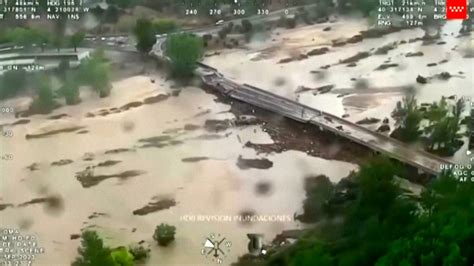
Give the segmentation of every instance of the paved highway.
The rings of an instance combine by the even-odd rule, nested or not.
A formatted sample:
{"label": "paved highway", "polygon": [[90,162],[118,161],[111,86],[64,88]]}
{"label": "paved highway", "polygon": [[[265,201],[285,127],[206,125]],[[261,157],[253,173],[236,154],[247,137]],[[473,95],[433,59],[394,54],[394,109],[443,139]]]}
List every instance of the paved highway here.
{"label": "paved highway", "polygon": [[[135,47],[136,45],[134,37],[128,34],[107,34],[103,35],[89,35],[85,37],[85,46],[90,47],[95,47],[100,46],[118,51],[127,52],[137,52]],[[211,25],[200,27],[184,29],[182,31],[196,34],[201,36],[207,34],[216,34],[222,27],[231,22],[238,24],[242,19],[246,19],[253,23],[267,22],[279,19],[281,15],[292,15],[300,6],[273,11],[266,15],[255,15],[247,17],[239,17],[226,21],[221,25]],[[156,35],[157,41],[150,53],[157,56],[161,56],[162,49],[161,48],[167,38],[167,34],[159,34],[161,35]],[[305,5],[306,8],[316,6],[316,4]]]}

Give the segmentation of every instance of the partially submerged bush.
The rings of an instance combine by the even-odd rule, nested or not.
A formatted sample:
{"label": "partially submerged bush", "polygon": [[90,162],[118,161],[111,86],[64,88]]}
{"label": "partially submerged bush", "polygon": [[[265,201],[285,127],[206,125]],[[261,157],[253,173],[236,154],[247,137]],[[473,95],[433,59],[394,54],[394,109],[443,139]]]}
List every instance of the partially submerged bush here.
{"label": "partially submerged bush", "polygon": [[176,227],[174,226],[162,223],[156,227],[153,237],[156,240],[158,244],[162,246],[166,246],[172,242],[175,238]]}

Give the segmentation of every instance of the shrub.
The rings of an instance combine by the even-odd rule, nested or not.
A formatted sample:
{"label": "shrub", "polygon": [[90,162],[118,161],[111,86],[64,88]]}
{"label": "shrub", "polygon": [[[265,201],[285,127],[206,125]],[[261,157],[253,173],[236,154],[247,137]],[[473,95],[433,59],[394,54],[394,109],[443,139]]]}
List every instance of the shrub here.
{"label": "shrub", "polygon": [[111,252],[111,256],[113,260],[117,266],[134,266],[134,257],[132,253],[124,247],[120,247],[113,249]]}
{"label": "shrub", "polygon": [[175,239],[175,235],[176,227],[171,225],[165,224],[162,223],[156,227],[153,237],[157,242],[158,244],[162,246],[166,246],[171,243]]}
{"label": "shrub", "polygon": [[111,255],[111,250],[105,246],[101,238],[93,231],[85,231],[82,235],[81,246],[78,250],[79,255],[76,259],[72,264],[72,266],[90,266],[94,265],[107,266],[115,266],[116,264],[114,260]]}
{"label": "shrub", "polygon": [[196,62],[201,58],[203,51],[203,43],[202,38],[196,36],[191,34],[185,33],[178,34],[174,34],[167,37],[166,48],[165,54],[170,58],[172,74],[176,77],[182,78],[186,78],[192,76],[194,71],[196,67]]}
{"label": "shrub", "polygon": [[244,18],[241,22],[243,30],[244,33],[249,32],[252,30],[252,26],[253,26],[251,22],[249,20],[245,19]]}
{"label": "shrub", "polygon": [[3,76],[0,80],[0,99],[4,99],[10,97],[17,96],[18,92],[22,91],[26,89],[27,81],[26,83],[27,74],[25,70],[21,69],[22,70],[13,70],[5,72]]}
{"label": "shrub", "polygon": [[143,261],[147,259],[149,257],[150,249],[146,249],[146,248],[140,245],[137,245],[129,247],[129,251],[133,256],[135,261]]}

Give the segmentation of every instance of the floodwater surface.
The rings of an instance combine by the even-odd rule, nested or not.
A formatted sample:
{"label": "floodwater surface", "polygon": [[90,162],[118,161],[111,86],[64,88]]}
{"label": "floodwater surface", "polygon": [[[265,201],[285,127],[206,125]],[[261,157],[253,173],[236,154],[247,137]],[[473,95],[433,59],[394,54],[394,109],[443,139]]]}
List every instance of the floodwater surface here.
{"label": "floodwater surface", "polygon": [[[210,233],[220,234],[233,243],[224,265],[230,264],[247,251],[247,233],[263,233],[267,242],[283,230],[303,227],[293,219],[295,213],[301,212],[304,198],[304,179],[309,176],[324,174],[336,182],[358,167],[352,164],[315,158],[300,152],[292,151],[277,154],[263,155],[243,145],[250,140],[254,143],[272,143],[271,138],[258,126],[233,127],[219,132],[209,132],[203,127],[207,119],[233,119],[234,115],[228,111],[231,107],[216,102],[215,97],[195,87],[184,87],[178,97],[157,96],[172,94],[171,85],[161,76],[135,76],[115,83],[110,97],[102,99],[86,90],[82,91],[83,102],[76,106],[63,107],[48,115],[28,116],[29,122],[3,127],[13,130],[13,138],[0,138],[2,150],[13,154],[13,161],[0,161],[2,172],[0,194],[0,204],[5,207],[0,213],[3,228],[22,228],[25,232],[36,234],[46,253],[37,257],[37,265],[69,265],[77,254],[80,239],[71,239],[71,235],[76,234],[87,228],[97,230],[109,246],[126,246],[143,240],[152,248],[151,257],[146,265],[202,265],[211,263],[210,259],[201,255],[202,244]],[[159,223],[168,223],[177,226],[176,240],[169,247],[158,247],[152,237],[154,229]],[[221,217],[236,217],[243,213],[252,213],[256,215],[277,215],[278,221],[248,223],[236,220],[227,221]],[[239,157],[265,161],[271,167],[238,167]],[[0,104],[21,108],[27,106],[28,98],[17,98]],[[9,124],[19,120],[12,116],[3,115],[0,124]],[[206,215],[211,221],[191,221],[199,215]],[[146,103],[145,99],[161,99]]]}

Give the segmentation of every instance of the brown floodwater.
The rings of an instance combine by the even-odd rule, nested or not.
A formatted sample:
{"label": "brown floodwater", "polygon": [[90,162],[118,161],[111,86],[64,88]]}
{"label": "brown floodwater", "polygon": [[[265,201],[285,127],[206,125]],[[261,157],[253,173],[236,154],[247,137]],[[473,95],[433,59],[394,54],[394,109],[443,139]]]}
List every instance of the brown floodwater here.
{"label": "brown floodwater", "polygon": [[[129,245],[143,240],[151,246],[152,253],[147,265],[204,265],[212,262],[200,254],[205,237],[212,233],[220,234],[234,243],[224,263],[228,265],[247,250],[247,233],[261,233],[265,235],[265,241],[269,241],[282,230],[305,227],[292,219],[294,214],[302,211],[304,196],[304,180],[306,176],[324,174],[336,182],[358,167],[353,164],[311,157],[302,152],[290,151],[278,154],[258,155],[254,149],[244,148],[244,143],[250,140],[254,143],[272,143],[270,137],[258,126],[234,127],[221,132],[207,132],[203,127],[207,119],[234,119],[233,115],[227,111],[231,107],[216,102],[215,97],[195,87],[185,87],[178,97],[170,97],[159,102],[141,105],[124,111],[119,108],[157,95],[171,93],[170,84],[161,76],[153,76],[155,84],[146,76],[135,76],[115,83],[110,97],[101,99],[86,90],[82,91],[83,102],[76,106],[63,107],[48,115],[29,116],[30,123],[4,127],[13,130],[13,138],[0,138],[1,150],[14,156],[12,161],[0,161],[1,174],[0,204],[7,207],[0,211],[1,227],[22,228],[25,232],[36,234],[46,253],[38,257],[36,265],[68,265],[75,258],[80,239],[71,240],[70,235],[80,233],[81,229],[90,228],[99,231],[109,246]],[[277,222],[205,221],[185,221],[190,217],[200,215],[231,217],[248,211],[257,215],[278,215],[285,218]],[[158,247],[152,238],[154,228],[161,223],[168,223],[177,226],[176,241],[166,248]],[[273,163],[268,169],[249,168],[241,169],[238,165],[239,156],[246,159],[267,160]],[[26,107],[29,101],[26,97],[0,102],[2,106]],[[101,177],[100,181],[84,187],[77,178],[77,172],[84,176]],[[11,115],[0,116],[0,124],[12,123],[17,120]],[[27,135],[41,136],[37,138],[26,138]],[[211,134],[219,137],[203,138]]]}
{"label": "brown floodwater", "polygon": [[[366,39],[361,42],[332,48],[332,40],[350,37],[367,28],[367,24],[362,20],[341,18],[336,22],[300,27],[293,30],[279,29],[268,38],[250,43],[246,49],[227,50],[216,56],[206,58],[205,62],[236,81],[251,84],[336,115],[345,117],[349,120],[355,122],[368,117],[373,117],[382,120],[390,115],[396,104],[407,92],[405,87],[414,86],[419,103],[437,101],[443,96],[471,97],[474,103],[473,77],[474,69],[473,57],[465,58],[466,53],[474,53],[474,42],[471,36],[458,37],[461,21],[448,22],[442,29],[440,40],[431,45],[423,45],[421,41],[409,42],[409,40],[421,37],[425,34],[421,29],[410,29],[386,35],[380,38]],[[358,61],[351,67],[338,62],[362,52],[374,52],[377,48],[403,40],[408,43],[402,44],[382,55],[372,55]],[[277,63],[282,59],[304,54],[314,48],[329,47],[328,53],[286,63]],[[447,80],[432,79],[427,85],[416,84],[416,76],[430,77],[445,71],[455,76]],[[334,89],[328,93],[318,94],[311,90],[301,93],[295,93],[300,85],[309,88],[316,88],[328,85],[334,85]],[[460,162],[467,162],[466,145],[456,153],[453,160]],[[415,57],[406,57],[407,53],[423,52],[423,56]],[[397,64],[384,70],[374,70],[384,64]],[[330,26],[332,30],[322,31]],[[389,122],[393,129],[393,119]],[[436,62],[435,66],[427,65]]]}

